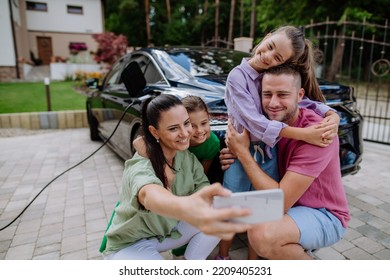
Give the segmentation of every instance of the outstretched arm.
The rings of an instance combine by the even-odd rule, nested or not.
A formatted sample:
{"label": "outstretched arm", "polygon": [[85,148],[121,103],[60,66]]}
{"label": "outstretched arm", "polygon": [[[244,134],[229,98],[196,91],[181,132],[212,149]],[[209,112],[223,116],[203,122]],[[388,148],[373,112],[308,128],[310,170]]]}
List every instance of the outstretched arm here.
{"label": "outstretched arm", "polygon": [[237,233],[246,231],[252,227],[252,225],[227,222],[228,219],[246,216],[250,214],[250,209],[245,209],[231,208],[215,209],[212,205],[213,197],[217,195],[222,196],[228,196],[231,192],[222,187],[219,183],[216,183],[204,188],[189,196],[176,196],[161,186],[150,184],[141,188],[138,194],[138,200],[145,208],[158,214],[164,216],[169,217],[186,222],[196,227],[206,234],[218,236],[219,238],[229,240]]}

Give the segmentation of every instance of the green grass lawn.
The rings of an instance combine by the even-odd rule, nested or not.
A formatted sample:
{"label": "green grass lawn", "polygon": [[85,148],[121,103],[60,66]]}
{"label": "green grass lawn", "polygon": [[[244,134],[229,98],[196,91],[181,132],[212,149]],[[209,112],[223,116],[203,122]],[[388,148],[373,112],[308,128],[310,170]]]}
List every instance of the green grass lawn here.
{"label": "green grass lawn", "polygon": [[[38,112],[44,111],[48,110],[46,95],[46,88],[43,82],[30,82],[26,83],[18,82],[16,83],[0,83],[0,113]],[[51,111],[75,110],[85,109],[85,105],[86,97],[73,89],[74,82],[70,81],[66,81],[62,82],[51,82],[50,85],[51,107]]]}

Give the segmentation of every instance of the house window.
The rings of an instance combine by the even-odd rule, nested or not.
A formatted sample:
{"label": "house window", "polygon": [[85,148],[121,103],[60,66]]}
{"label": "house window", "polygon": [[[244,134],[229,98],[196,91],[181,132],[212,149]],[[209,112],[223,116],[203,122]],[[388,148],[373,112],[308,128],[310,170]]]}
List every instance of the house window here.
{"label": "house window", "polygon": [[82,42],[70,42],[69,45],[69,49],[72,54],[76,54],[80,52],[80,51],[84,51],[88,49],[86,43]]}
{"label": "house window", "polygon": [[82,15],[83,13],[83,8],[84,7],[80,6],[67,5],[67,12],[70,14],[78,14]]}
{"label": "house window", "polygon": [[42,11],[47,12],[47,3],[40,2],[26,1],[27,10],[38,11]]}

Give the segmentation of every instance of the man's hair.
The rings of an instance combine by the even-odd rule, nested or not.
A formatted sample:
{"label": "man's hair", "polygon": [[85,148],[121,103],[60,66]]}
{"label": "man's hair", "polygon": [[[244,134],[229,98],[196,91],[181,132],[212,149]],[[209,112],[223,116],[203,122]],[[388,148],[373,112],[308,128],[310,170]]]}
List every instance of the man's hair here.
{"label": "man's hair", "polygon": [[299,67],[292,63],[285,63],[280,65],[266,69],[263,73],[264,73],[264,75],[268,74],[275,75],[287,74],[288,75],[293,75],[294,77],[299,79],[299,86],[302,87],[302,81],[301,74],[299,70]]}

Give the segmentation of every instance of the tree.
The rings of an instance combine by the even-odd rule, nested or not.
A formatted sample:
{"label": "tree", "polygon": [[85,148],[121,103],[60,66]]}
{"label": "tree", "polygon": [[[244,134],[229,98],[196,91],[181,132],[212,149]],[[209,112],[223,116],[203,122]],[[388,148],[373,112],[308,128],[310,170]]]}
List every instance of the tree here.
{"label": "tree", "polygon": [[145,14],[146,32],[146,40],[147,46],[150,46],[151,40],[150,24],[149,11],[149,0],[145,0]]}
{"label": "tree", "polygon": [[167,12],[168,23],[172,22],[171,21],[171,7],[170,0],[166,0],[166,4]]}
{"label": "tree", "polygon": [[229,27],[228,36],[228,42],[231,44],[233,44],[233,31],[234,25],[233,27],[234,21],[234,17],[235,5],[236,1],[235,0],[231,0],[230,9]]}
{"label": "tree", "polygon": [[255,28],[256,22],[255,24],[256,18],[256,0],[252,0],[252,4],[251,17],[250,34],[250,38],[254,38],[255,34]]}
{"label": "tree", "polygon": [[215,24],[214,41],[214,46],[216,47],[218,46],[219,34],[219,8],[220,2],[219,0],[215,0]]}
{"label": "tree", "polygon": [[[352,7],[370,13],[373,20],[384,22],[388,15],[390,0],[347,0],[343,1],[335,0],[292,0],[240,0],[240,9],[236,10],[240,13],[240,17],[232,12],[237,4],[237,0],[195,0],[191,1],[185,0],[167,0],[163,1],[151,0],[105,0],[105,16],[106,30],[119,34],[124,34],[128,39],[130,45],[137,46],[174,44],[189,45],[199,45],[211,39],[226,38],[230,40],[238,36],[251,36],[256,43],[268,32],[282,25],[291,24],[297,26],[303,26],[309,23],[312,18],[317,21],[325,21],[328,15],[332,21],[341,19],[347,8]],[[235,16],[240,19],[235,21]]]}
{"label": "tree", "polygon": [[111,65],[121,57],[126,54],[127,50],[128,43],[127,38],[123,35],[116,35],[112,32],[107,32],[105,33],[93,34],[92,37],[97,41],[98,45],[98,49],[95,56],[95,61],[99,63],[103,62]]}
{"label": "tree", "polygon": [[129,45],[134,46],[146,46],[145,14],[139,11],[144,11],[144,0],[105,0],[106,3],[104,13],[105,11],[105,27],[106,31],[110,32],[114,32],[116,34],[123,34],[127,38]]}

